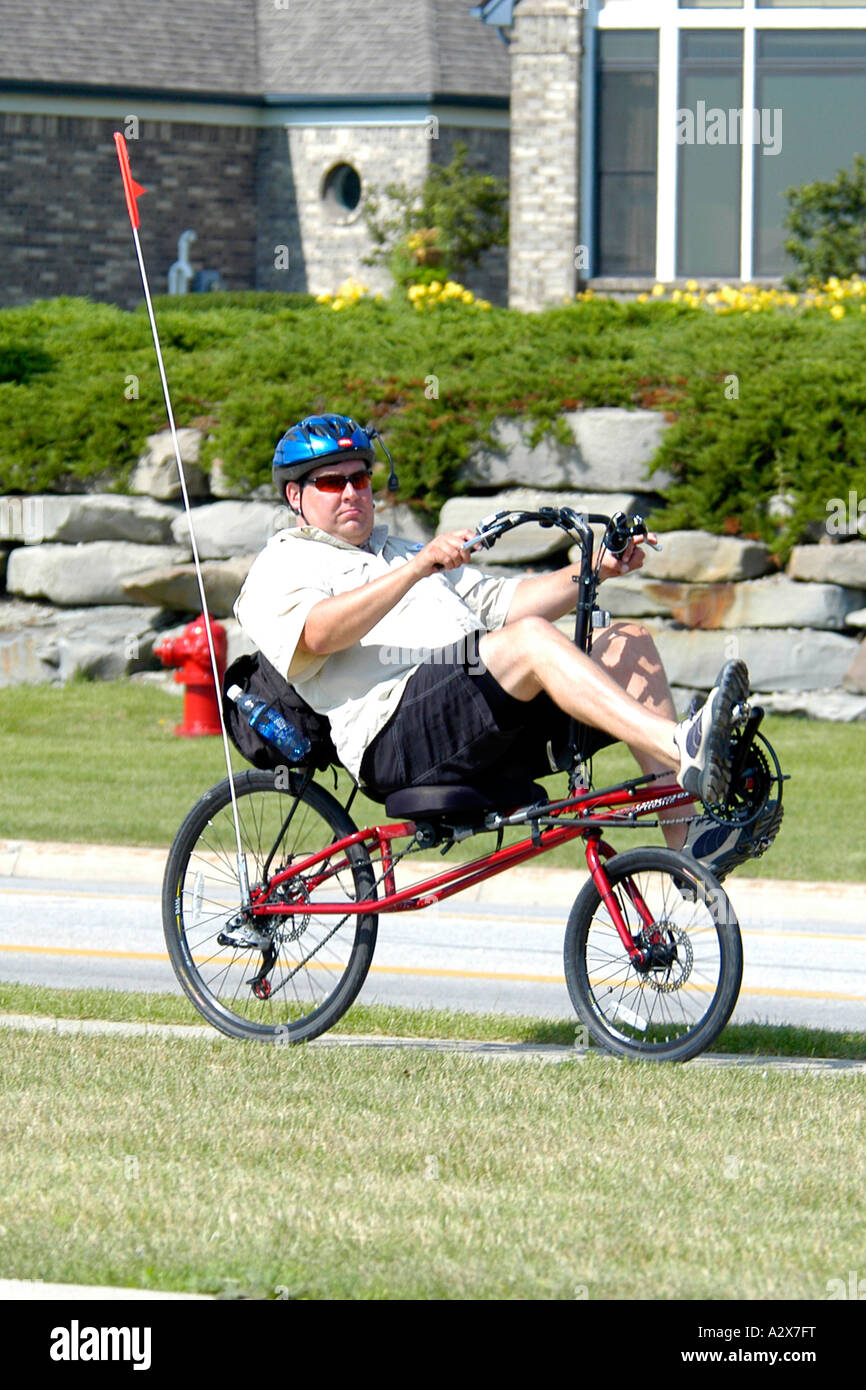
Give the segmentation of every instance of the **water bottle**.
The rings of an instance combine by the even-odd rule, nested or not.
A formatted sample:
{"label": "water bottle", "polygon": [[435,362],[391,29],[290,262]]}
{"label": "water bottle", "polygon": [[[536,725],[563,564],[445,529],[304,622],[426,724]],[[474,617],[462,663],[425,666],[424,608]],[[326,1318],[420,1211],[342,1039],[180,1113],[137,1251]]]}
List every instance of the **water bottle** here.
{"label": "water bottle", "polygon": [[311,750],[311,742],[305,735],[262,698],[243,692],[239,686],[234,685],[226,692],[228,696],[244,714],[250,726],[264,739],[276,747],[292,763],[302,763]]}

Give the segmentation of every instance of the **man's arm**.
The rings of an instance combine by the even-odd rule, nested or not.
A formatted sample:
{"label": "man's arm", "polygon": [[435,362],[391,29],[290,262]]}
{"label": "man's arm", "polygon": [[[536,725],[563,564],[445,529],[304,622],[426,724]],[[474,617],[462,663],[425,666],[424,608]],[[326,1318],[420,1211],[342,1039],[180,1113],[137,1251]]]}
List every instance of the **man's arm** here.
{"label": "man's arm", "polygon": [[[578,589],[574,579],[580,579],[580,564],[571,564],[551,573],[526,578],[517,586],[507,615],[506,624],[527,616],[538,616],[553,621],[573,611],[578,599]],[[644,564],[644,555],[639,543],[632,539],[620,560],[607,553],[603,557],[600,570],[600,581],[637,570]]]}
{"label": "man's arm", "polygon": [[437,536],[403,565],[390,570],[388,574],[347,592],[320,601],[309,611],[298,646],[307,654],[322,656],[348,649],[361,640],[405,595],[418,581],[437,571],[451,570],[465,564],[468,557],[460,545],[473,534],[471,529]]}

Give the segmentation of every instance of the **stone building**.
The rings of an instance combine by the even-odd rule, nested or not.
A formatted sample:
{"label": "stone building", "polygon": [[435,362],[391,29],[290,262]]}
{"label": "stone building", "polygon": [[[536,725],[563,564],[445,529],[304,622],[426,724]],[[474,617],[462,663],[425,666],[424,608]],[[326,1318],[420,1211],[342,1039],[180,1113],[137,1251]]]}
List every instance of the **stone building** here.
{"label": "stone building", "polygon": [[360,206],[366,189],[391,181],[420,182],[432,162],[449,162],[457,137],[469,143],[475,164],[511,180],[511,250],[491,252],[473,286],[489,297],[528,310],[569,297],[582,285],[631,294],[657,282],[775,280],[785,273],[784,189],[846,168],[866,143],[866,0],[480,0],[154,0],[120,7],[112,0],[3,0],[0,24],[0,306],[65,292],[133,305],[141,296],[123,214],[111,132],[128,133],[135,177],[151,190],[141,236],[155,289],[165,289],[182,232],[193,229],[192,268],[217,271],[226,288],[331,291],[349,274],[383,288],[387,277],[362,264],[371,246]]}
{"label": "stone building", "polygon": [[[508,169],[508,54],[497,34],[479,23],[461,0],[192,0],[154,0],[128,5],[99,0],[58,5],[47,0],[2,0],[0,47],[0,306],[61,294],[84,295],[129,306],[140,303],[138,271],[131,249],[112,135],[118,128],[127,135],[134,177],[150,191],[142,209],[142,243],[154,292],[165,291],[182,233],[193,230],[192,269],[216,271],[224,288],[329,292],[350,273],[382,286],[385,276],[362,266],[371,245],[360,208],[365,190],[392,181],[421,182],[431,162],[449,162],[457,138],[469,144],[475,164],[505,177]],[[501,300],[505,297],[505,252],[491,254],[478,282],[481,291]]]}
{"label": "stone building", "polygon": [[804,182],[830,178],[866,148],[866,0],[554,0],[489,0],[477,7],[479,17],[509,38],[511,69],[511,230],[509,301],[514,307],[535,308],[573,294],[580,283],[616,292],[646,289],[655,282],[775,280],[786,272],[784,190]]}

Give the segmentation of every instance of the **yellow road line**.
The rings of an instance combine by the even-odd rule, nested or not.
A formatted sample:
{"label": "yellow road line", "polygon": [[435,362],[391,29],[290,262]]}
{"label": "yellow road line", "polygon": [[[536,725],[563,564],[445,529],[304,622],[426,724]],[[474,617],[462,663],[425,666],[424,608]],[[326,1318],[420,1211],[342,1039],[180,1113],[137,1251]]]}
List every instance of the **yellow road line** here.
{"label": "yellow road line", "polygon": [[[470,971],[441,968],[425,968],[373,965],[369,974],[400,975],[423,978],[442,978],[527,983],[564,984],[564,975],[540,975],[499,972]],[[0,951],[88,958],[106,958],[136,961],[150,961],[169,962],[166,954],[143,952],[130,952],[94,949],[13,945],[0,943]],[[839,992],[751,987],[741,989],[740,996],[753,996],[866,1003],[866,996]],[[307,968],[327,971],[334,968],[324,963],[312,962]],[[210,963],[231,963],[230,957],[210,957]]]}

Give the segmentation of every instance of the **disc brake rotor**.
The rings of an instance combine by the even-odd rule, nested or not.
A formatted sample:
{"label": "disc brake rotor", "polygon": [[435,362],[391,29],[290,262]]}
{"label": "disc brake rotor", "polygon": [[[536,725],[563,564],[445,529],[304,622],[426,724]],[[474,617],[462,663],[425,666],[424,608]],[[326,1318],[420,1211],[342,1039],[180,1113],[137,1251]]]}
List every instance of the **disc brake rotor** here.
{"label": "disc brake rotor", "polygon": [[644,982],[657,992],[667,993],[681,989],[689,978],[693,967],[694,955],[692,944],[687,931],[680,927],[664,926],[663,931],[666,939],[663,944],[667,947],[673,945],[675,949],[673,959],[663,964],[653,965],[642,976]]}

